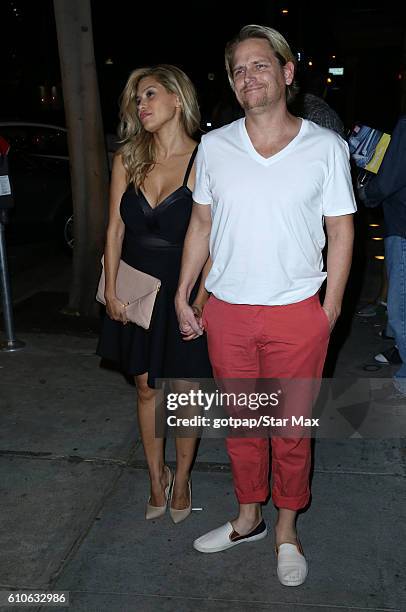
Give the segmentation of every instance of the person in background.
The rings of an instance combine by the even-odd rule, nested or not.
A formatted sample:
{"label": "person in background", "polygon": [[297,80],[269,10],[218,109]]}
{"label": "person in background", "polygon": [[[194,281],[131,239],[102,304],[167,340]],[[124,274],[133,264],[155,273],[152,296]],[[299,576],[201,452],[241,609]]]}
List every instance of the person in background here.
{"label": "person in background", "polygon": [[[285,38],[275,30],[261,25],[248,25],[226,46],[225,57],[228,79],[246,116],[203,136],[198,150],[193,212],[185,242],[176,306],[181,334],[197,334],[202,326],[206,329],[211,362],[216,380],[243,379],[317,379],[321,377],[330,334],[340,314],[342,299],[351,264],[355,203],[350,173],[348,145],[331,130],[294,116],[288,111],[287,103],[294,94],[295,58]],[[276,435],[272,440],[272,499],[279,511],[275,529],[278,579],[285,586],[299,586],[307,578],[307,563],[296,532],[296,514],[309,503],[310,441],[308,437],[288,438]],[[268,534],[260,507],[269,495],[269,438],[231,437],[226,440],[239,507],[238,517],[196,539],[193,546],[202,553],[218,552],[240,544],[260,540]],[[206,280],[206,288],[211,294],[199,323],[188,303],[190,293],[210,251],[212,266]],[[328,238],[327,272],[323,271],[322,251],[325,244],[324,223]],[[327,284],[324,302],[320,304],[318,292],[327,276]],[[302,399],[303,413],[308,412],[308,404]]]}
{"label": "person in background", "polygon": [[[131,73],[122,95],[119,132],[122,144],[113,160],[110,197],[110,212],[104,256],[106,280],[105,294],[107,315],[104,321],[97,352],[101,356],[117,363],[124,373],[135,377],[139,425],[149,472],[151,489],[146,508],[146,519],[153,519],[163,515],[170,497],[170,514],[175,523],[187,518],[191,510],[190,472],[198,439],[191,437],[176,438],[176,473],[174,478],[164,459],[164,439],[155,436],[156,413],[162,400],[162,392],[156,389],[158,378],[182,379],[211,377],[205,337],[201,335],[193,342],[186,342],[179,336],[174,300],[180,268],[183,243],[192,208],[192,191],[195,180],[194,161],[198,145],[193,136],[200,127],[200,115],[194,86],[183,71],[172,65],[159,65],[154,67],[140,68]],[[127,320],[125,307],[116,295],[116,279],[120,258],[131,266],[161,280],[161,287],[156,298],[150,328],[146,330]],[[208,296],[203,286],[197,282],[191,292],[192,309],[199,315]]]}
{"label": "person in background", "polygon": [[365,205],[372,207],[382,204],[383,208],[385,227],[385,263],[388,280],[387,305],[388,323],[395,339],[395,346],[375,357],[379,362],[384,363],[379,357],[384,356],[388,363],[401,363],[393,378],[393,384],[385,389],[379,401],[405,405],[406,395],[406,115],[401,115],[394,129],[390,142],[377,174],[368,181],[358,187],[358,195]]}
{"label": "person in background", "polygon": [[289,106],[289,111],[294,115],[314,122],[319,125],[333,130],[343,138],[345,138],[345,130],[344,125],[337,112],[328,104],[324,98],[326,91],[325,76],[313,69],[312,73],[304,78],[298,93],[293,99]]}

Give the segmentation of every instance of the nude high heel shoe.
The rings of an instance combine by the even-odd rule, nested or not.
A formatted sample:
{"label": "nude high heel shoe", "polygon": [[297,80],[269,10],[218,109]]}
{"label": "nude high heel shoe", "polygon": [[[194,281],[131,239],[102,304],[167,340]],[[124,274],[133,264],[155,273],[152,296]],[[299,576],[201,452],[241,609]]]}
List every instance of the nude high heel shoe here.
{"label": "nude high heel shoe", "polygon": [[[172,488],[170,496],[170,500],[169,511],[172,521],[176,524],[184,520],[191,514],[192,505],[191,482],[189,478],[188,482],[189,500],[189,504],[186,508],[182,509],[175,509],[171,507],[174,485]],[[173,486],[175,483],[175,476],[173,480]]]}
{"label": "nude high heel shoe", "polygon": [[166,510],[168,501],[171,491],[172,482],[173,478],[172,473],[169,467],[165,465],[164,468],[168,474],[168,484],[165,488],[164,494],[165,496],[165,504],[162,506],[153,506],[149,503],[151,498],[149,497],[146,508],[145,516],[146,520],[150,520],[158,518],[164,515]]}

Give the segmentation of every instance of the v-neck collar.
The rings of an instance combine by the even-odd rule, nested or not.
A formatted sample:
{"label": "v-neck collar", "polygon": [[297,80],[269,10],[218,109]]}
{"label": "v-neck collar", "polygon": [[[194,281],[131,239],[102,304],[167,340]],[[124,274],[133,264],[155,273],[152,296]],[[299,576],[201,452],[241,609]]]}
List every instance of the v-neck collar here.
{"label": "v-neck collar", "polygon": [[259,154],[252,143],[246,128],[245,118],[240,118],[240,134],[246,150],[250,157],[264,166],[268,166],[274,163],[286,155],[291,150],[295,148],[298,142],[303,136],[307,128],[306,121],[301,118],[301,125],[298,133],[286,146],[277,153],[267,158]]}
{"label": "v-neck collar", "polygon": [[154,206],[151,205],[146,196],[144,192],[139,187],[139,191],[145,202],[152,211],[156,210],[157,209],[166,204],[168,200],[177,194],[181,189],[186,188],[190,193],[190,189],[186,186],[188,185],[182,185],[176,189],[169,194],[157,204]]}
{"label": "v-neck collar", "polygon": [[182,185],[177,188],[169,194],[154,206],[151,205],[146,195],[140,187],[138,189],[145,203],[152,212],[159,208],[164,207],[165,209],[165,204],[171,201],[172,197],[177,195],[177,193],[183,189],[186,189],[187,192],[191,194],[192,192],[187,185],[189,177],[198,149],[197,143],[191,155],[187,166]]}

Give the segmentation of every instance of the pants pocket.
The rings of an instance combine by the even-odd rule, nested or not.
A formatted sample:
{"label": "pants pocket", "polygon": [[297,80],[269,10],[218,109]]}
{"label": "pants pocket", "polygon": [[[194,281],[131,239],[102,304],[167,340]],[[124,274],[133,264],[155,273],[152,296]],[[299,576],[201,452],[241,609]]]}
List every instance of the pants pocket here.
{"label": "pants pocket", "polygon": [[208,308],[210,304],[211,298],[212,300],[211,295],[203,308],[202,317],[202,321],[205,332],[208,328],[208,318],[207,316],[208,312]]}
{"label": "pants pocket", "polygon": [[323,320],[323,324],[327,330],[328,335],[330,335],[331,331],[330,326],[330,322],[326,312],[325,311],[321,305],[320,306],[320,310],[321,316]]}

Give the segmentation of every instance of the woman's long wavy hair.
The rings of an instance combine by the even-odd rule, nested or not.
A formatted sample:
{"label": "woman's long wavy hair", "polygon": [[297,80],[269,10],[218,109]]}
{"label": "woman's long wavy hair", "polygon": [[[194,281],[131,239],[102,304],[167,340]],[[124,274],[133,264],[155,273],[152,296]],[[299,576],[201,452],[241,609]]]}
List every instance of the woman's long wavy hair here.
{"label": "woman's long wavy hair", "polygon": [[120,122],[118,131],[122,144],[117,153],[121,155],[123,164],[127,174],[128,183],[133,183],[136,190],[143,184],[148,173],[153,167],[156,161],[153,135],[145,130],[138,116],[136,99],[138,85],[141,79],[148,77],[154,77],[168,92],[176,94],[179,98],[181,105],[181,122],[187,134],[191,137],[197,132],[200,126],[200,113],[195,88],[188,76],[180,69],[173,65],[161,64],[156,66],[141,68],[133,71],[130,75],[121,96],[120,103]]}

